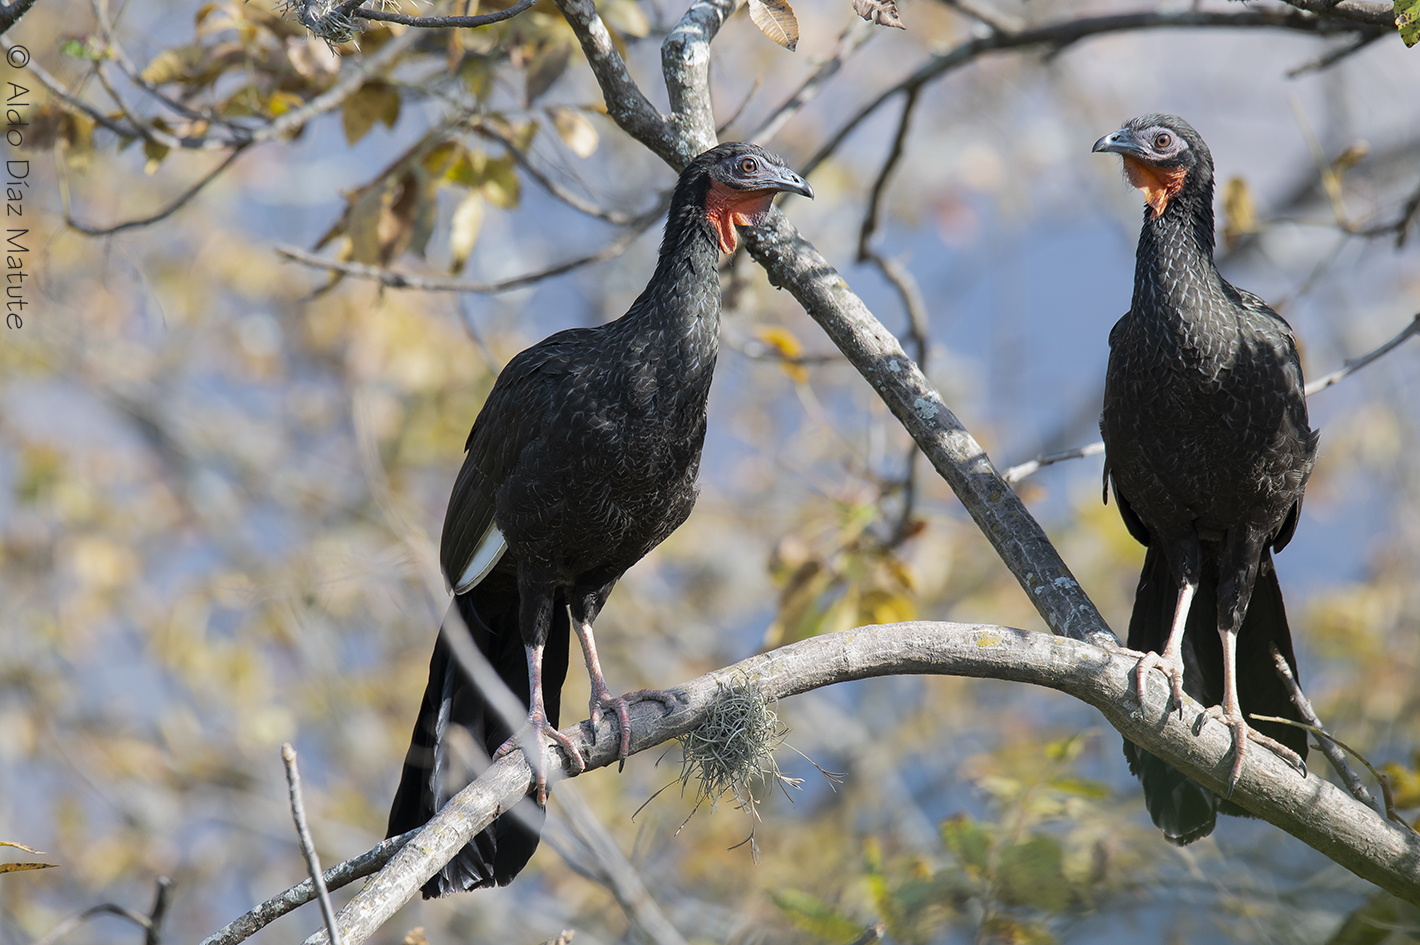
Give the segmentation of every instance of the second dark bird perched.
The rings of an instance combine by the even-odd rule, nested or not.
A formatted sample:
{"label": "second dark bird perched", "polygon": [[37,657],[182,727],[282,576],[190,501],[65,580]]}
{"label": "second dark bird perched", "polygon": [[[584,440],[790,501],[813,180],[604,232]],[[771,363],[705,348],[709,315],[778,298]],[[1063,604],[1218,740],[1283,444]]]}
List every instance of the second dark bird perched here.
{"label": "second dark bird perched", "polygon": [[[686,167],[675,186],[655,274],[625,315],[607,324],[558,332],[516,356],[501,373],[473,425],[447,511],[441,546],[441,567],[455,594],[455,606],[474,643],[528,709],[525,733],[532,738],[539,806],[545,802],[546,784],[541,753],[545,741],[560,746],[577,772],[585,765],[575,746],[557,732],[561,690],[568,664],[569,628],[579,636],[590,677],[592,720],[610,711],[620,722],[620,758],[629,752],[629,702],[670,697],[650,690],[615,698],[603,678],[591,627],[622,574],[684,522],[696,501],[698,468],[706,429],[706,404],[717,355],[720,305],[718,254],[735,249],[736,226],[762,223],[777,192],[788,191],[812,197],[811,187],[774,155],[752,144],[726,143],[701,154]],[[490,755],[505,753],[530,739],[515,738],[456,657],[446,634],[463,631],[456,620],[442,627],[431,661],[429,679],[389,821],[389,837],[427,823],[459,786],[449,783],[451,726],[461,726]],[[427,898],[511,881],[538,846],[537,810],[518,821],[509,813],[484,830],[423,887]]]}
{"label": "second dark bird perched", "polygon": [[[1249,739],[1265,744],[1305,770],[1306,732],[1274,723],[1247,725],[1251,713],[1302,720],[1275,668],[1268,646],[1274,643],[1295,671],[1295,659],[1272,555],[1291,540],[1316,453],[1318,436],[1309,427],[1301,368],[1294,333],[1259,297],[1228,284],[1214,265],[1213,162],[1206,144],[1189,124],[1176,116],[1153,114],[1134,119],[1094,144],[1093,151],[1121,154],[1126,179],[1146,196],[1131,309],[1112,329],[1101,429],[1106,449],[1105,475],[1129,532],[1148,548],[1129,627],[1128,647],[1145,652],[1136,679],[1141,705],[1150,669],[1166,672],[1180,713],[1186,691],[1233,731],[1234,753],[1228,784],[1236,785]],[[1128,741],[1124,753],[1142,782],[1149,814],[1171,842],[1185,844],[1212,833],[1217,813],[1246,813]]]}

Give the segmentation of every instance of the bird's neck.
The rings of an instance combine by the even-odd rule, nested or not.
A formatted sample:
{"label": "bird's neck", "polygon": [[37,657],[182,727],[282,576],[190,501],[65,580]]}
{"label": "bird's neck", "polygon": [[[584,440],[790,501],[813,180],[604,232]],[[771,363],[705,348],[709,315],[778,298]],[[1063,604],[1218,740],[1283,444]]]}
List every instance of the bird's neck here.
{"label": "bird's neck", "polygon": [[1157,214],[1149,207],[1144,208],[1145,219],[1137,248],[1133,311],[1170,319],[1186,320],[1206,309],[1209,300],[1223,293],[1223,282],[1214,262],[1214,221],[1211,185],[1184,189],[1169,201],[1162,214]]}
{"label": "bird's neck", "polygon": [[677,205],[674,201],[655,271],[646,288],[617,325],[632,346],[658,361],[667,370],[676,373],[681,383],[708,385],[718,350],[721,295],[718,270],[719,246],[703,210],[694,203]]}

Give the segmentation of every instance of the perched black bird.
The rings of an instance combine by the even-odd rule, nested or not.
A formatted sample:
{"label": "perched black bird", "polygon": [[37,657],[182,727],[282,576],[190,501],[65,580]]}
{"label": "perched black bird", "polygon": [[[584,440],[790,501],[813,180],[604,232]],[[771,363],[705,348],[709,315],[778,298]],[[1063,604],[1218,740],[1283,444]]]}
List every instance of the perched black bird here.
{"label": "perched black bird", "polygon": [[[813,196],[810,186],[774,155],[752,144],[726,143],[699,155],[681,174],[671,200],[657,267],[648,285],[624,316],[604,325],[560,331],[517,355],[502,371],[474,423],[449,504],[442,537],[441,565],[473,642],[528,708],[527,725],[537,746],[538,802],[545,805],[546,785],[541,753],[545,740],[560,746],[578,771],[585,763],[571,742],[557,732],[561,688],[568,666],[569,628],[577,630],[591,679],[591,718],[613,710],[620,721],[622,761],[629,752],[628,702],[670,697],[650,690],[614,698],[602,675],[591,627],[620,576],[686,520],[696,500],[699,462],[706,429],[706,405],[718,348],[720,293],[718,256],[736,247],[735,225],[762,224],[778,191]],[[477,744],[496,757],[520,745],[454,655],[443,627],[435,646],[426,691],[389,820],[389,837],[426,823],[454,792],[447,783],[450,723],[465,728]],[[538,843],[537,829],[505,815],[484,831],[423,888],[425,898],[508,882],[522,869]]]}
{"label": "perched black bird", "polygon": [[[1268,644],[1275,644],[1295,671],[1290,634],[1269,548],[1279,550],[1293,537],[1318,438],[1309,427],[1302,374],[1294,335],[1288,324],[1257,297],[1222,279],[1214,263],[1213,166],[1210,151],[1195,130],[1181,118],[1155,113],[1134,119],[1095,143],[1092,151],[1120,153],[1126,179],[1147,196],[1131,309],[1112,329],[1101,429],[1106,448],[1105,475],[1130,533],[1148,548],[1129,628],[1128,647],[1145,652],[1135,674],[1141,705],[1150,668],[1167,673],[1180,711],[1185,691],[1233,730],[1234,756],[1228,785],[1237,784],[1248,738],[1267,745],[1305,770],[1306,732],[1274,723],[1247,724],[1248,713],[1301,719],[1275,669]],[[1218,813],[1246,813],[1129,742],[1124,743],[1131,770],[1141,778],[1150,815],[1170,841],[1183,845],[1211,833]]]}

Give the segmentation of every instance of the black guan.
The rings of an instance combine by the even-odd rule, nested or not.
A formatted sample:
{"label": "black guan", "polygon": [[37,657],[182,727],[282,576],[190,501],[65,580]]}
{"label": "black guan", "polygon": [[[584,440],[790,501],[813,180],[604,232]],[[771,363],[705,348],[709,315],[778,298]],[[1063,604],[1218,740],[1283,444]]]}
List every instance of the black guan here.
{"label": "black guan", "polygon": [[447,619],[436,641],[428,682],[387,826],[391,837],[426,823],[457,789],[450,758],[451,740],[460,726],[493,758],[527,744],[537,779],[538,807],[519,819],[507,813],[482,832],[423,887],[425,898],[510,882],[536,849],[546,787],[542,749],[549,742],[560,747],[578,772],[585,763],[571,742],[557,732],[561,688],[568,668],[569,629],[580,638],[591,682],[593,722],[608,710],[619,719],[623,763],[629,749],[628,702],[670,698],[651,689],[615,698],[604,682],[591,627],[620,576],[685,522],[696,500],[698,468],[707,425],[706,405],[717,355],[720,306],[719,255],[736,247],[736,226],[762,223],[778,191],[812,196],[811,187],[774,155],[751,144],[726,143],[697,156],[680,175],[672,196],[655,274],[624,316],[603,325],[561,331],[516,355],[501,372],[473,425],[448,507],[441,542],[441,566],[471,640],[528,709],[526,728],[517,739],[458,660],[448,638],[460,622]]}
{"label": "black guan", "polygon": [[[1306,732],[1287,725],[1246,722],[1251,713],[1302,720],[1274,666],[1268,645],[1275,644],[1295,672],[1295,659],[1272,554],[1292,539],[1317,447],[1317,434],[1310,429],[1295,335],[1288,324],[1259,298],[1223,280],[1214,262],[1213,162],[1205,142],[1187,122],[1175,116],[1152,114],[1134,119],[1094,144],[1093,151],[1121,154],[1126,180],[1147,196],[1130,311],[1112,328],[1101,427],[1105,448],[1106,502],[1110,486],[1128,531],[1147,548],[1128,631],[1128,648],[1144,652],[1135,675],[1141,705],[1150,669],[1165,671],[1180,712],[1185,691],[1233,730],[1229,794],[1239,778],[1248,740],[1259,741],[1305,770]],[[1181,846],[1212,833],[1218,813],[1246,813],[1126,740],[1124,753],[1142,784],[1149,813],[1168,839]]]}

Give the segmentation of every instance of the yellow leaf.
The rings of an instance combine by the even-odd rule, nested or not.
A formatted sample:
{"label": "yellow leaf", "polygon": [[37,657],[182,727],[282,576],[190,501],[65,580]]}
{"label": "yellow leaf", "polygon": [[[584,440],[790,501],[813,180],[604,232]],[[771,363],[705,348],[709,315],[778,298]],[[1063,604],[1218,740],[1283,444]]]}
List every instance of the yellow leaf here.
{"label": "yellow leaf", "polygon": [[199,45],[188,45],[162,51],[155,55],[140,73],[140,77],[151,85],[158,85],[192,78],[194,74],[201,66],[210,51]]}
{"label": "yellow leaf", "polygon": [[1412,48],[1420,39],[1420,0],[1393,0],[1393,11],[1397,28],[1405,45]]}
{"label": "yellow leaf", "polygon": [[645,38],[650,33],[650,21],[635,0],[611,0],[600,12],[603,19],[607,24],[622,34],[638,38]]}
{"label": "yellow leaf", "polygon": [[482,194],[492,204],[502,209],[512,209],[518,206],[520,198],[520,185],[510,157],[504,159],[487,161],[483,168],[481,187]]}
{"label": "yellow leaf", "polygon": [[142,148],[147,159],[144,169],[145,175],[152,176],[171,149],[165,145],[155,141],[145,139]]}
{"label": "yellow leaf", "polygon": [[272,93],[267,103],[266,110],[268,115],[273,118],[302,107],[305,103],[304,99],[293,93],[279,90]]}
{"label": "yellow leaf", "polygon": [[748,4],[750,15],[754,23],[768,38],[791,51],[795,50],[799,37],[799,29],[796,17],[792,8],[785,0],[749,0]]}
{"label": "yellow leaf", "polygon": [[0,863],[0,874],[12,872],[50,868],[55,868],[59,864],[41,863]]}
{"label": "yellow leaf", "polygon": [[759,329],[756,333],[757,338],[765,345],[777,353],[783,360],[780,367],[795,383],[805,383],[808,379],[807,371],[797,360],[802,357],[803,351],[802,345],[794,334],[783,327],[772,326]]}
{"label": "yellow leaf", "polygon": [[1249,189],[1242,177],[1235,176],[1227,182],[1223,198],[1224,221],[1224,236],[1227,247],[1232,247],[1244,235],[1255,232],[1257,227],[1255,206]]}
{"label": "yellow leaf", "polygon": [[451,224],[450,249],[453,273],[461,272],[477,240],[485,212],[484,199],[479,191],[474,190],[466,195],[454,212]]}
{"label": "yellow leaf", "polygon": [[42,856],[46,854],[41,851],[17,842],[5,841],[0,841],[0,846],[15,848],[33,854]]}
{"label": "yellow leaf", "polygon": [[599,144],[599,136],[591,122],[577,110],[563,106],[555,106],[549,110],[550,117],[557,132],[569,149],[579,157],[586,158],[595,152]]}
{"label": "yellow leaf", "polygon": [[342,109],[342,121],[347,142],[353,145],[367,134],[377,120],[392,128],[399,118],[401,102],[399,94],[392,86],[383,82],[367,82],[346,101]]}

